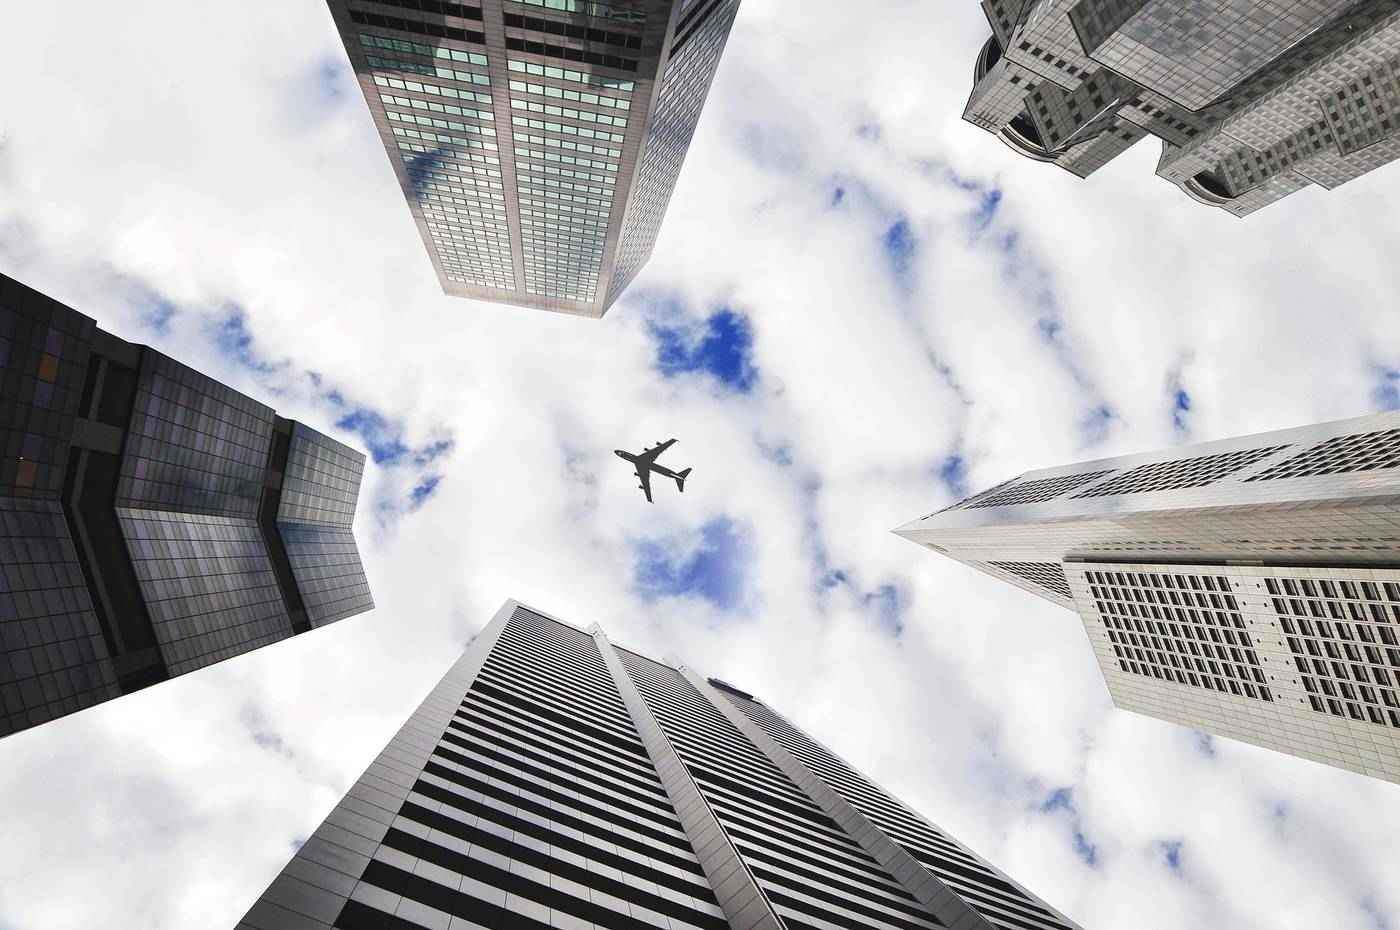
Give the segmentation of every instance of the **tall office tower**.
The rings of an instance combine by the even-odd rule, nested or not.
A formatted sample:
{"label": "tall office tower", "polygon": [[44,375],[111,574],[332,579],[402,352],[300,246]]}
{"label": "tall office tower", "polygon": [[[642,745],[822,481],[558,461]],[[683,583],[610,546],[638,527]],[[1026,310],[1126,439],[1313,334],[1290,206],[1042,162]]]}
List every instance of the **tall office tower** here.
{"label": "tall office tower", "polygon": [[1194,0],[982,0],[993,32],[977,60],[973,91],[963,118],[999,136],[1015,150],[1085,178],[1149,133],[1164,143],[1157,173],[1197,200],[1241,217],[1313,183],[1330,190],[1400,156],[1400,7],[1392,0],[1233,0],[1229,4]]}
{"label": "tall office tower", "polygon": [[752,695],[679,665],[658,662],[610,643],[599,627],[580,630],[509,600],[237,926],[239,930],[435,930],[591,928],[602,930],[924,930],[1067,930],[1072,924],[875,785]]}
{"label": "tall office tower", "polygon": [[146,346],[134,345],[96,327],[95,321],[0,274],[0,737],[369,609],[374,605],[350,528],[365,457]]}
{"label": "tall office tower", "polygon": [[329,6],[440,283],[446,294],[601,318],[648,260],[740,0],[329,0]]}
{"label": "tall office tower", "polygon": [[1392,413],[1027,473],[896,530],[900,535],[1080,614],[1115,704],[1123,708],[1380,778],[1400,783],[1400,414]]}

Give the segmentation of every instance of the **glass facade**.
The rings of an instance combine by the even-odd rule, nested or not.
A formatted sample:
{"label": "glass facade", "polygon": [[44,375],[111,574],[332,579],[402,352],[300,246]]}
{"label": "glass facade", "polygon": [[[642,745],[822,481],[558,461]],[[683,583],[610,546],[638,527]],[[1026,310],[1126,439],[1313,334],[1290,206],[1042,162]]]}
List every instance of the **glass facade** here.
{"label": "glass facade", "polygon": [[275,523],[312,628],[372,609],[373,600],[352,530],[352,525],[366,456],[299,423],[294,423]]}
{"label": "glass facade", "polygon": [[69,448],[86,373],[95,326],[92,320],[7,277],[0,275],[0,496],[55,500],[60,496]]}
{"label": "glass facade", "polygon": [[648,256],[732,21],[738,0],[692,5],[669,0],[527,0],[480,0],[476,3],[397,3],[394,17],[375,12],[384,5],[361,0],[329,0],[332,13],[441,284],[448,294],[591,316],[602,316]]}
{"label": "glass facade", "polygon": [[[488,927],[707,930],[851,930],[956,927],[1007,930],[1072,930],[1073,925],[869,782],[751,695],[615,646],[597,626],[584,631],[508,601],[239,924],[239,930],[408,930]],[[882,865],[897,842],[910,864],[893,872]],[[852,833],[849,817],[865,817],[877,827]]]}
{"label": "glass facade", "polygon": [[97,328],[93,320],[2,275],[0,280],[0,737],[374,607],[351,528],[365,456],[300,424],[278,419],[270,408],[148,347],[130,344]]}

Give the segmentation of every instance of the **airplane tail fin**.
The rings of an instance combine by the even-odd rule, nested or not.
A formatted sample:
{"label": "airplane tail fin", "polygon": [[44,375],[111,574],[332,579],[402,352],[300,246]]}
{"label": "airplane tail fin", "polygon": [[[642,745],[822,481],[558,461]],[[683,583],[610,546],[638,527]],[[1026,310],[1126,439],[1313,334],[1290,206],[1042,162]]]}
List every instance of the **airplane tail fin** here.
{"label": "airplane tail fin", "polygon": [[686,478],[690,473],[692,469],[688,468],[676,474],[676,478],[678,485],[679,492],[684,492],[684,483]]}

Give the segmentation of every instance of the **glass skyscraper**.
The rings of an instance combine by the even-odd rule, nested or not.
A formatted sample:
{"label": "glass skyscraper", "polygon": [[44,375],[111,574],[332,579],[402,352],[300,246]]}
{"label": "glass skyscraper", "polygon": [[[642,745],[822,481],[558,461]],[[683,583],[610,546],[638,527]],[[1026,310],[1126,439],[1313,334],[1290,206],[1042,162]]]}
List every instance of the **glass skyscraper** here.
{"label": "glass skyscraper", "polygon": [[237,930],[440,930],[590,928],[605,930],[927,930],[1069,930],[1073,924],[874,784],[751,693],[612,644],[598,626],[580,630],[512,601],[502,608],[241,921]]}
{"label": "glass skyscraper", "polygon": [[1400,74],[1395,63],[1400,46],[1400,10],[1392,0],[1237,0],[1227,3],[1190,0],[982,0],[993,33],[979,55],[964,119],[997,135],[1018,152],[1086,177],[1149,134],[1163,142],[1157,173],[1199,201],[1241,217],[1312,184],[1329,190],[1400,157]]}
{"label": "glass skyscraper", "polygon": [[595,317],[604,315],[649,257],[739,3],[731,0],[328,0],[331,11],[438,278],[447,294]]}
{"label": "glass skyscraper", "polygon": [[0,276],[0,713],[0,737],[372,608],[373,602],[351,530],[365,456],[146,346],[129,343],[96,327],[95,321],[7,277]]}
{"label": "glass skyscraper", "polygon": [[1400,414],[1390,413],[1028,473],[899,528],[900,535],[1079,614],[1115,704],[1123,708],[1375,777],[1400,783],[1400,507]]}

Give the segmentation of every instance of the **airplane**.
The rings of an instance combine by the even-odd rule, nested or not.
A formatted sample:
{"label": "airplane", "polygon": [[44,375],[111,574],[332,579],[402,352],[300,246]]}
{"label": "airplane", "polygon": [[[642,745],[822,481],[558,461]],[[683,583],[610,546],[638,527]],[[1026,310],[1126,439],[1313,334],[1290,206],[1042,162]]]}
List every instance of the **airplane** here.
{"label": "airplane", "polygon": [[687,468],[679,472],[674,472],[667,468],[656,464],[656,459],[671,446],[676,443],[677,439],[672,438],[635,455],[621,450],[614,450],[617,456],[633,464],[640,482],[639,487],[644,493],[648,502],[653,502],[650,484],[650,476],[652,472],[676,480],[680,492],[684,492],[684,481],[692,469]]}

